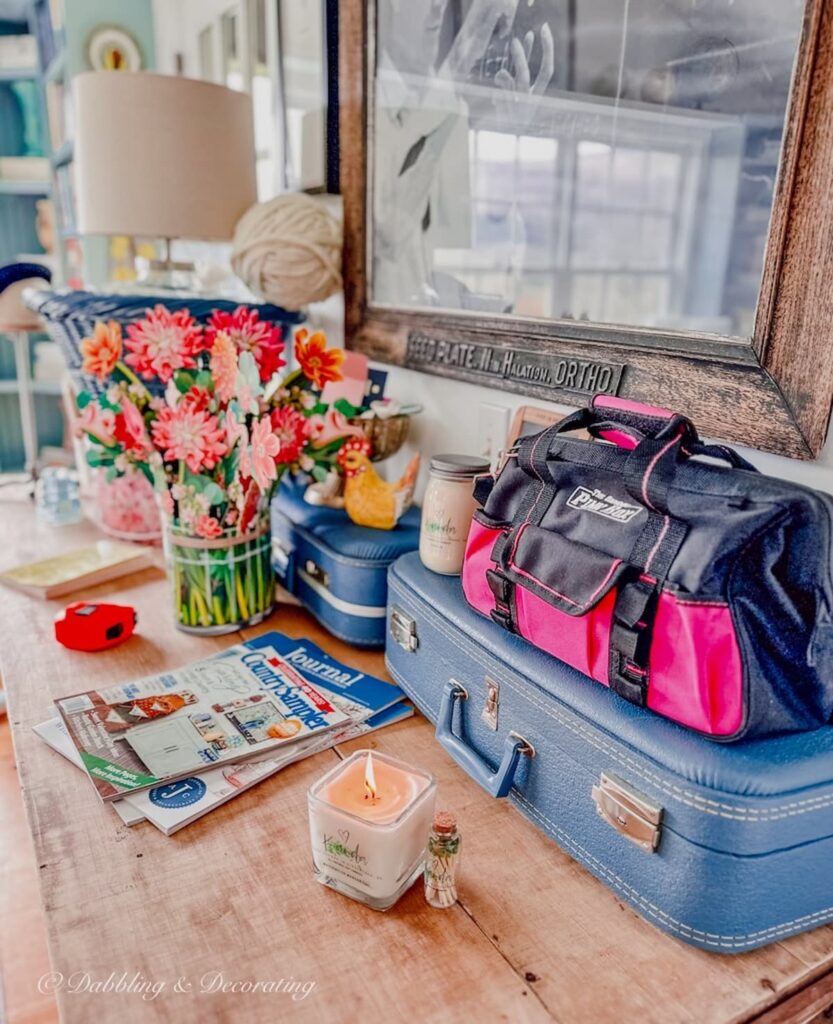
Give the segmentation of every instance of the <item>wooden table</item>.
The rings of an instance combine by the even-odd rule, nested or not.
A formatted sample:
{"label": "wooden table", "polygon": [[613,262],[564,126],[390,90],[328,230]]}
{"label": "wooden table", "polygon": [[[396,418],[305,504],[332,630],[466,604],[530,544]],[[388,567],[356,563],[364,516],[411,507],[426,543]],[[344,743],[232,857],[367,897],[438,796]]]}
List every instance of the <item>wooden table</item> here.
{"label": "wooden table", "polygon": [[[129,829],[97,797],[86,779],[38,740],[30,728],[51,714],[51,698],[168,668],[199,658],[240,638],[198,639],[175,631],[162,572],[147,570],[90,592],[131,603],[139,609],[139,636],[111,652],[89,655],[64,650],[52,638],[52,619],[62,602],[43,602],[0,587],[3,670],[23,794],[36,851],[53,969],[66,979],[86,973],[97,983],[112,975],[165,986],[152,1001],[131,993],[57,991],[60,1008],[66,1022],[347,1021],[618,1022],[811,1021],[833,1001],[833,928],[828,926],[751,953],[728,958],[688,948],[643,921],[504,802],[495,801],[469,779],[435,743],[430,725],[419,717],[372,735],[370,745],[430,769],[439,778],[440,802],[459,813],[463,838],[461,903],[446,912],[428,909],[417,886],[385,915],[369,910],[317,884],[312,878],[307,825],[306,788],[346,750],[329,751],[291,767],[168,839],[146,822]],[[91,526],[51,529],[37,524],[29,503],[0,498],[4,544],[0,566],[59,552],[96,536]],[[373,673],[384,673],[382,655],[356,651],[326,635],[307,614],[285,605],[262,628],[310,637],[335,655]],[[244,982],[314,982],[306,997],[239,991]],[[204,976],[220,977],[238,991],[200,993]]]}

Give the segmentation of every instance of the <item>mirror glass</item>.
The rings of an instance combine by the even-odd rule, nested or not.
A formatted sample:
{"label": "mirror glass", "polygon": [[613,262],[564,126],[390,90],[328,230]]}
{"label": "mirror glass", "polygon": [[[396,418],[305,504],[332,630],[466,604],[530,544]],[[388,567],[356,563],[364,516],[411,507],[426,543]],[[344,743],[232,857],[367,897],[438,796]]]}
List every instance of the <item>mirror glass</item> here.
{"label": "mirror glass", "polygon": [[377,0],[375,65],[368,137],[372,146],[370,219],[372,304],[552,319],[707,333],[746,340],[752,332],[791,82],[805,7],[803,0]]}

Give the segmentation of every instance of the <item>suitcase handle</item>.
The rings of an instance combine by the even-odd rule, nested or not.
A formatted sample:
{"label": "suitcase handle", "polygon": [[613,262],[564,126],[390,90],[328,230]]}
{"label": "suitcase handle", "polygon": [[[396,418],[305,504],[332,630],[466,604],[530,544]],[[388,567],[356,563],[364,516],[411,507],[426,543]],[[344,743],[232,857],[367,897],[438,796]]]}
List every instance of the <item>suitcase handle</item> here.
{"label": "suitcase handle", "polygon": [[515,771],[521,755],[534,756],[535,751],[531,744],[516,733],[509,733],[506,738],[501,762],[496,772],[459,736],[454,733],[452,727],[455,701],[467,699],[468,694],[464,687],[452,679],[445,684],[436,729],[436,738],[449,755],[477,782],[495,798],[505,798],[513,785]]}

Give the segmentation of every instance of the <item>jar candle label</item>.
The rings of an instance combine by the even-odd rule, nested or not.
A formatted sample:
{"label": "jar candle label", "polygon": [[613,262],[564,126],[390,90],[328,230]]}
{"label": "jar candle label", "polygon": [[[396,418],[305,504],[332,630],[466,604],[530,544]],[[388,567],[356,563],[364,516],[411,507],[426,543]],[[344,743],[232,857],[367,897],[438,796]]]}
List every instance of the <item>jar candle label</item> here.
{"label": "jar candle label", "polygon": [[374,891],[380,882],[385,881],[384,872],[380,873],[378,869],[370,864],[369,857],[362,848],[362,844],[353,837],[349,829],[338,829],[333,833],[323,829],[319,837],[316,850],[314,836],[314,858],[319,869],[323,869],[337,877],[367,891]]}

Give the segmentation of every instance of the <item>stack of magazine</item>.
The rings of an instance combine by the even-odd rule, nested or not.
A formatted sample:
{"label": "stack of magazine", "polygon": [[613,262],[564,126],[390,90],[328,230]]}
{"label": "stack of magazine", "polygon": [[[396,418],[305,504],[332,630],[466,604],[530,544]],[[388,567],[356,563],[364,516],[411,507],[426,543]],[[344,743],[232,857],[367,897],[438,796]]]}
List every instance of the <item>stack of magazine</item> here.
{"label": "stack of magazine", "polygon": [[100,690],[73,695],[54,701],[59,715],[34,727],[38,736],[88,775],[101,800],[108,801],[126,825],[148,820],[168,836],[295,761],[413,715],[398,686],[364,674],[335,660],[310,641],[271,632],[183,668]]}

